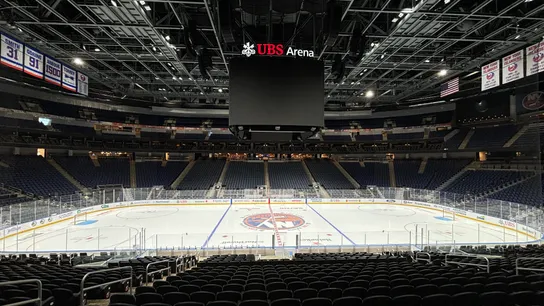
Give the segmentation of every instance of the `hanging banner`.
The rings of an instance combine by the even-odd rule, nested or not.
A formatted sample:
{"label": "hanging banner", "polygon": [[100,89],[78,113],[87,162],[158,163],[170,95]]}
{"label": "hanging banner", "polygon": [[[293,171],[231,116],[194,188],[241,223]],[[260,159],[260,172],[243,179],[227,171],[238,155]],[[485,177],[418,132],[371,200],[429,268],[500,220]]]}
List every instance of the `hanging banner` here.
{"label": "hanging banner", "polygon": [[41,53],[25,45],[24,60],[24,67],[23,71],[28,74],[38,78],[43,78],[44,64],[44,55]]}
{"label": "hanging banner", "polygon": [[0,63],[7,66],[17,70],[22,71],[23,69],[23,44],[20,42],[2,33],[1,36],[0,59]]}
{"label": "hanging banner", "polygon": [[497,60],[493,62],[486,65],[482,67],[481,74],[481,90],[484,91],[492,88],[497,87],[500,85],[500,77],[499,64],[499,60]]}
{"label": "hanging banner", "polygon": [[524,77],[524,64],[523,66],[524,54],[522,49],[518,51],[502,58],[502,84],[506,84],[513,81],[521,79]]}
{"label": "hanging banner", "polygon": [[528,76],[539,73],[544,71],[544,42],[541,42],[534,45],[530,46],[526,49],[526,63],[527,67],[526,72]]}
{"label": "hanging banner", "polygon": [[77,82],[77,92],[86,96],[88,96],[88,78],[86,75],[79,72],[77,72],[77,77],[78,75]]}
{"label": "hanging banner", "polygon": [[45,59],[45,79],[46,81],[56,85],[61,86],[62,66],[60,63],[46,56]]}
{"label": "hanging banner", "polygon": [[77,90],[76,81],[76,71],[67,66],[63,65],[62,68],[62,87],[68,90],[76,92],[75,91]]}

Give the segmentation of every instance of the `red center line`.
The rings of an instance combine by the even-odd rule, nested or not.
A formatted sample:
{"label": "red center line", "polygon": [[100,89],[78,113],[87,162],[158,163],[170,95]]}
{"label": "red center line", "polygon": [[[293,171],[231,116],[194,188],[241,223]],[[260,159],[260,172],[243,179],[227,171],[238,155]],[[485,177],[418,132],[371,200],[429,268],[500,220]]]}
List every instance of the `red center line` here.
{"label": "red center line", "polygon": [[275,233],[277,242],[279,247],[283,247],[281,239],[277,225],[275,218],[274,213],[272,209],[270,202],[269,204],[268,204],[271,217],[274,228]]}

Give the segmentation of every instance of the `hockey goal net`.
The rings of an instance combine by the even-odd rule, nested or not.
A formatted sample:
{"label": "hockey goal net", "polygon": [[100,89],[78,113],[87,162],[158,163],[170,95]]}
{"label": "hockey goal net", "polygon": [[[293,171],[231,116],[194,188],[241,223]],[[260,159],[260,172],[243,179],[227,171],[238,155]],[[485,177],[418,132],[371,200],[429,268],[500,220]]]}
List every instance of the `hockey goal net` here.
{"label": "hockey goal net", "polygon": [[87,221],[87,213],[79,213],[74,216],[74,224],[76,225],[83,222]]}

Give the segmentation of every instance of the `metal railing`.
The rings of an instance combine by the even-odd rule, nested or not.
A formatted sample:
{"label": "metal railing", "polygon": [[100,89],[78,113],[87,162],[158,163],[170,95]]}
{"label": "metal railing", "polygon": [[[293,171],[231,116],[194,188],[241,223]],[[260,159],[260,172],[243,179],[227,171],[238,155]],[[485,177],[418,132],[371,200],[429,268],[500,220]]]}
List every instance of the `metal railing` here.
{"label": "metal railing", "polygon": [[[491,272],[490,271],[490,262],[488,258],[484,256],[465,254],[467,255],[451,254],[446,254],[445,257],[445,263],[446,265],[451,264],[455,264],[463,266],[469,266],[482,267],[486,268],[487,273]],[[483,258],[486,262],[486,264],[479,264],[462,262],[456,261],[451,261],[453,260],[448,261],[448,256],[452,257],[453,256],[457,257],[476,258]]]}
{"label": "metal railing", "polygon": [[[87,291],[105,286],[110,285],[124,281],[129,280],[129,293],[132,293],[132,289],[133,271],[132,267],[128,266],[116,268],[106,269],[102,269],[86,273],[83,277],[80,284],[80,295],[79,300],[80,298],[79,305],[81,306],[85,305],[84,293]],[[122,270],[130,270],[130,278],[122,278],[118,280],[112,281],[91,286],[87,287],[84,287],[85,280],[91,275],[96,274],[107,272],[118,271]]]}
{"label": "metal railing", "polygon": [[8,285],[16,285],[30,283],[37,283],[38,287],[38,296],[39,297],[28,300],[7,304],[4,305],[14,306],[30,304],[34,304],[37,303],[38,305],[42,305],[42,289],[43,289],[41,280],[36,279],[28,279],[24,280],[18,280],[14,281],[0,282],[0,287]]}
{"label": "metal railing", "polygon": [[544,272],[544,269],[532,268],[520,267],[519,264],[520,260],[544,260],[544,258],[539,258],[525,257],[521,257],[516,259],[515,264],[516,275],[519,275],[519,271],[524,270],[522,271],[527,271]]}
{"label": "metal railing", "polygon": [[[415,261],[422,261],[430,263],[432,262],[431,259],[431,254],[427,252],[417,252],[415,256]],[[426,255],[429,257],[427,258],[421,258],[420,255]]]}
{"label": "metal railing", "polygon": [[[157,273],[161,273],[162,275],[162,271],[168,271],[168,276],[171,275],[171,268],[169,264],[170,262],[170,260],[162,260],[164,261],[159,261],[150,263],[146,266],[145,275],[145,284],[147,287],[148,283],[149,275]],[[149,268],[154,265],[163,264],[161,263],[166,263],[168,267],[149,272]]]}

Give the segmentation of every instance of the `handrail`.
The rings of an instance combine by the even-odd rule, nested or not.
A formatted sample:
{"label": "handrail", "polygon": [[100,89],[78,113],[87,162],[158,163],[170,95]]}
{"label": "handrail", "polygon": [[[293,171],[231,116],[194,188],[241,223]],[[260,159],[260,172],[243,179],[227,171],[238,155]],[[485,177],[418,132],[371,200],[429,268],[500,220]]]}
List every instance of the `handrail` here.
{"label": "handrail", "polygon": [[[184,271],[185,269],[185,265],[184,261],[185,255],[182,255],[177,258],[176,259],[176,273],[179,273]],[[178,263],[179,260],[179,265]],[[181,266],[181,270],[180,268]]]}
{"label": "handrail", "polygon": [[[484,256],[474,255],[468,255],[450,254],[446,254],[445,257],[445,264],[448,265],[449,263],[454,264],[456,264],[468,266],[485,267],[487,272],[489,273],[490,271],[490,262],[488,258]],[[448,261],[448,256],[464,257],[479,258],[483,258],[487,263],[486,265],[480,264],[467,263],[455,261]]]}
{"label": "handrail", "polygon": [[[89,272],[84,275],[81,281],[80,286],[80,301],[79,305],[84,306],[84,292],[93,289],[101,287],[105,285],[109,285],[117,283],[121,281],[129,280],[129,292],[131,293],[132,288],[133,270],[131,266],[126,266],[124,267],[113,268],[107,269],[101,269],[94,271]],[[84,288],[84,283],[88,276],[91,275],[105,272],[118,271],[121,270],[130,270],[130,278],[124,278],[117,280],[104,283]]]}
{"label": "handrail", "polygon": [[[168,270],[168,275],[170,275],[170,265],[169,267],[170,260],[164,260],[162,261],[153,262],[149,263],[146,267],[145,282],[146,287],[148,284],[148,276],[151,274]],[[167,268],[164,268],[150,272],[149,271],[149,267],[153,265],[157,265],[162,263],[167,263]]]}
{"label": "handrail", "polygon": [[38,285],[38,297],[33,299],[7,304],[5,305],[14,306],[38,303],[38,305],[42,306],[42,282],[38,279],[28,279],[24,280],[20,280],[12,281],[0,282],[0,287],[7,285],[14,285],[28,283],[37,283]]}
{"label": "handrail", "polygon": [[521,257],[516,259],[515,264],[516,275],[519,275],[519,271],[522,270],[527,271],[544,272],[544,269],[531,268],[527,268],[519,267],[519,261],[524,259],[537,260],[544,260],[544,258],[526,257]]}
{"label": "handrail", "polygon": [[[429,263],[431,263],[431,254],[428,252],[417,252],[415,258],[416,263],[418,261],[425,261]],[[422,258],[417,258],[419,257],[417,256],[421,254],[426,254],[428,257],[428,259]]]}

